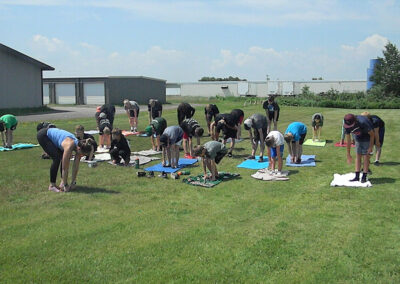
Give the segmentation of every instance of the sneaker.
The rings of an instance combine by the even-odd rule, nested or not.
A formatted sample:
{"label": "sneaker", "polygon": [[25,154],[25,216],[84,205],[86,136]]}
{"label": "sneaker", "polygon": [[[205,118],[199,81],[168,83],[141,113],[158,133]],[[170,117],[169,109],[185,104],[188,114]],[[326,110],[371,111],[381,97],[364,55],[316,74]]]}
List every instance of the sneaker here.
{"label": "sneaker", "polygon": [[301,164],[301,158],[297,159],[298,160],[294,163],[297,164]]}
{"label": "sneaker", "polygon": [[260,157],[258,161],[259,162],[264,162],[264,161],[263,157]]}
{"label": "sneaker", "polygon": [[255,156],[250,156],[246,157],[247,160],[251,159],[255,159]]}
{"label": "sneaker", "polygon": [[132,127],[131,126],[130,132],[134,132],[134,128]]}
{"label": "sneaker", "polygon": [[232,157],[232,155],[233,157],[232,152],[228,152],[227,156],[230,157]]}
{"label": "sneaker", "polygon": [[133,129],[133,132],[137,132],[137,128],[135,126]]}
{"label": "sneaker", "polygon": [[155,172],[152,171],[148,172],[148,173],[147,177],[150,178],[154,178],[154,173]]}
{"label": "sneaker", "polygon": [[374,164],[375,166],[379,166],[380,164],[380,162],[379,161],[375,161]]}
{"label": "sneaker", "polygon": [[165,178],[167,178],[167,173],[166,172],[162,172],[159,176],[158,174],[158,177]]}
{"label": "sneaker", "polygon": [[55,186],[50,185],[48,189],[50,191],[56,192],[60,192],[60,190]]}

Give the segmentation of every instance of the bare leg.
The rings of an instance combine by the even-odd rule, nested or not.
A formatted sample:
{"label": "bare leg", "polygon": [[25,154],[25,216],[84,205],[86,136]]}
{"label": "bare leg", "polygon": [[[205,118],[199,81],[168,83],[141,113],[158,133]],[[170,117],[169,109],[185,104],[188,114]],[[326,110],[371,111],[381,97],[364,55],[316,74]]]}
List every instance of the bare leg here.
{"label": "bare leg", "polygon": [[375,160],[378,161],[380,160],[381,153],[382,147],[377,147],[376,145],[375,149],[376,147],[376,156]]}
{"label": "bare leg", "polygon": [[274,129],[276,132],[277,128],[277,122],[278,121],[274,120]]}
{"label": "bare leg", "polygon": [[364,159],[363,164],[363,172],[366,173],[368,172],[369,168],[370,161],[370,157],[369,152],[367,155],[363,155]]}
{"label": "bare leg", "polygon": [[[361,154],[356,154],[355,170],[355,172],[360,172],[361,164]],[[366,170],[368,171],[368,167]]]}
{"label": "bare leg", "polygon": [[156,147],[153,135],[151,136],[150,137],[153,151],[154,150],[156,150]]}

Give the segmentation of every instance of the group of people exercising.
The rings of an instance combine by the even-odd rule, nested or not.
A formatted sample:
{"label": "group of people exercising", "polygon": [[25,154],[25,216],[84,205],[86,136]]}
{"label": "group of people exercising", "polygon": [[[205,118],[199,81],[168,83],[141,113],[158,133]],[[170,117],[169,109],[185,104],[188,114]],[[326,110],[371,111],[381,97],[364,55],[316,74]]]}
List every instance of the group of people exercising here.
{"label": "group of people exercising", "polygon": [[[200,139],[205,131],[194,118],[195,110],[189,103],[180,103],[177,108],[178,125],[168,126],[166,119],[162,117],[162,103],[152,98],[148,103],[149,123],[144,131],[138,132],[139,104],[133,100],[124,99],[123,104],[129,120],[131,132],[138,134],[147,134],[150,138],[153,150],[162,151],[162,165],[166,167],[178,168],[180,146],[183,146],[184,157],[189,158],[201,157],[203,166],[204,178],[214,180],[218,178],[217,166],[224,156],[232,157],[236,139],[240,139],[242,123],[248,132],[252,148],[251,155],[246,159],[256,159],[257,146],[260,145],[258,161],[263,163],[266,144],[270,173],[279,175],[282,170],[284,145],[286,141],[292,163],[301,164],[302,146],[307,133],[307,126],[301,122],[293,122],[289,124],[284,134],[277,130],[280,110],[279,106],[271,95],[263,104],[265,115],[256,113],[244,120],[244,112],[240,109],[235,109],[228,113],[220,113],[218,107],[214,104],[205,105],[204,111],[208,134],[212,139],[200,146]],[[86,134],[82,125],[76,126],[74,134],[58,128],[51,123],[47,122],[40,123],[37,127],[37,140],[47,155],[52,159],[49,190],[57,192],[68,191],[76,186],[76,179],[81,157],[92,160],[97,149],[108,149],[113,164],[118,164],[123,160],[125,165],[129,165],[131,152],[129,142],[125,137],[121,129],[113,127],[115,112],[115,106],[108,104],[97,107],[95,115],[96,122],[99,133],[99,146],[92,135]],[[341,143],[345,143],[343,135],[347,137],[347,159],[350,164],[352,160],[350,149],[353,139],[356,149],[355,177],[351,181],[359,181],[362,170],[361,182],[366,182],[369,169],[369,159],[375,144],[376,156],[375,165],[379,165],[379,161],[385,133],[385,125],[382,119],[365,111],[361,115],[348,114],[344,117]],[[8,148],[12,147],[12,133],[16,128],[18,122],[15,116],[8,114],[0,117],[0,130],[4,146]],[[324,119],[322,113],[317,113],[312,116],[311,125],[313,129],[313,141],[319,141]],[[68,172],[70,161],[73,156],[73,162],[71,184],[68,183]],[[60,185],[55,184],[59,168],[62,179]],[[229,150],[225,145],[230,139],[230,146]],[[193,138],[196,138],[196,146],[193,145]]]}

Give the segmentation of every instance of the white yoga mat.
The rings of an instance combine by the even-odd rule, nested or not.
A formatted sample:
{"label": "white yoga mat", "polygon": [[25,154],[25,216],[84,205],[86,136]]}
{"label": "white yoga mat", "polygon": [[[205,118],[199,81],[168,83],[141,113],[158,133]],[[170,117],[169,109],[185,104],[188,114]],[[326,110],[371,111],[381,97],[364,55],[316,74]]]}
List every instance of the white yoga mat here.
{"label": "white yoga mat", "polygon": [[[155,157],[151,157],[136,155],[132,155],[130,158],[130,160],[129,165],[132,166],[134,165],[136,158],[139,158],[139,165],[143,165],[148,163],[154,160],[158,160],[161,158]],[[121,163],[122,165],[124,162],[122,158]],[[113,162],[111,161],[109,161],[110,164],[115,165],[111,163]]]}
{"label": "white yoga mat", "polygon": [[[359,181],[353,182],[349,181],[355,177],[355,173],[348,173],[346,174],[341,175],[339,174],[334,174],[334,176],[333,180],[330,185],[331,186],[335,186],[354,187],[371,187],[372,185],[370,181],[364,182],[366,183],[362,183]],[[360,178],[362,175],[362,173],[360,173]]]}
{"label": "white yoga mat", "polygon": [[92,135],[97,134],[99,134],[99,131],[97,130],[87,130],[89,131],[84,131],[84,133]]}

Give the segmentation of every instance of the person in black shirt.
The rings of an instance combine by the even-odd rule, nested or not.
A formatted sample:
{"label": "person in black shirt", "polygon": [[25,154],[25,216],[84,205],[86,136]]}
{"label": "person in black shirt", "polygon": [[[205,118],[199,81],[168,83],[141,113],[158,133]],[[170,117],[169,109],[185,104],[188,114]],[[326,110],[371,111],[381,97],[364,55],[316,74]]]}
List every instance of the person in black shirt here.
{"label": "person in black shirt", "polygon": [[243,121],[244,117],[244,112],[240,109],[233,109],[231,112],[234,118],[235,124],[237,127],[237,139],[240,139],[241,133],[241,125]]}
{"label": "person in black shirt", "polygon": [[78,140],[85,140],[90,138],[93,139],[94,143],[92,144],[93,146],[93,150],[90,154],[85,156],[86,158],[84,159],[91,161],[94,159],[94,152],[96,152],[98,146],[93,136],[84,132],[84,126],[80,125],[77,125],[75,128],[75,135]]}
{"label": "person in black shirt", "polygon": [[381,163],[379,162],[381,154],[381,153],[384,140],[385,130],[385,122],[379,117],[375,115],[372,115],[368,112],[364,112],[360,115],[366,116],[372,124],[373,125],[374,135],[374,143],[376,152],[376,156],[375,160],[374,165],[377,166]]}
{"label": "person in black shirt", "polygon": [[149,102],[148,106],[149,118],[149,123],[151,123],[151,121],[157,117],[161,117],[162,115],[162,110],[163,108],[161,102],[155,99],[150,99]]}
{"label": "person in black shirt", "polygon": [[216,115],[219,114],[219,110],[217,106],[214,104],[207,104],[205,107],[205,117],[207,124],[208,132],[208,136],[212,135],[211,134],[211,131],[210,126],[212,122],[213,119],[215,119]]}
{"label": "person in black shirt", "polygon": [[116,128],[112,130],[112,141],[111,143],[110,154],[112,161],[113,164],[119,164],[121,161],[121,157],[124,161],[125,166],[129,165],[131,152],[128,142],[120,129]]}
{"label": "person in black shirt", "polygon": [[231,146],[228,152],[228,157],[232,157],[232,153],[235,143],[235,139],[237,136],[237,118],[233,115],[224,113],[226,114],[218,114],[215,119],[215,120],[210,126],[210,127],[212,131],[212,139],[218,141],[220,132],[222,131],[224,135],[223,140],[223,144],[225,144],[226,143],[228,138],[231,138]]}
{"label": "person in black shirt", "polygon": [[105,113],[100,113],[99,118],[99,140],[100,148],[104,148],[104,144],[108,145],[107,146],[107,148],[109,148],[111,143],[111,132],[113,128],[108,118],[107,118]]}
{"label": "person in black shirt", "polygon": [[271,124],[273,121],[274,125],[274,129],[272,130],[277,130],[277,124],[278,122],[280,109],[277,103],[275,102],[274,97],[275,96],[269,96],[269,97],[263,104],[263,109],[265,109],[266,113],[267,120],[268,124],[268,129],[267,127],[268,134],[271,130]]}
{"label": "person in black shirt", "polygon": [[178,124],[180,125],[184,119],[192,118],[195,112],[195,109],[188,103],[180,103],[177,108],[177,110]]}
{"label": "person in black shirt", "polygon": [[185,158],[192,158],[193,156],[193,151],[192,136],[196,137],[197,141],[197,145],[200,145],[200,138],[203,134],[204,133],[204,129],[200,126],[198,122],[192,118],[188,118],[190,119],[184,119],[181,123],[180,125],[184,133],[183,136],[183,145],[185,156]]}
{"label": "person in black shirt", "polygon": [[115,106],[110,104],[105,104],[100,107],[100,113],[105,113],[107,118],[112,126],[113,126],[113,123],[116,110],[115,111]]}

